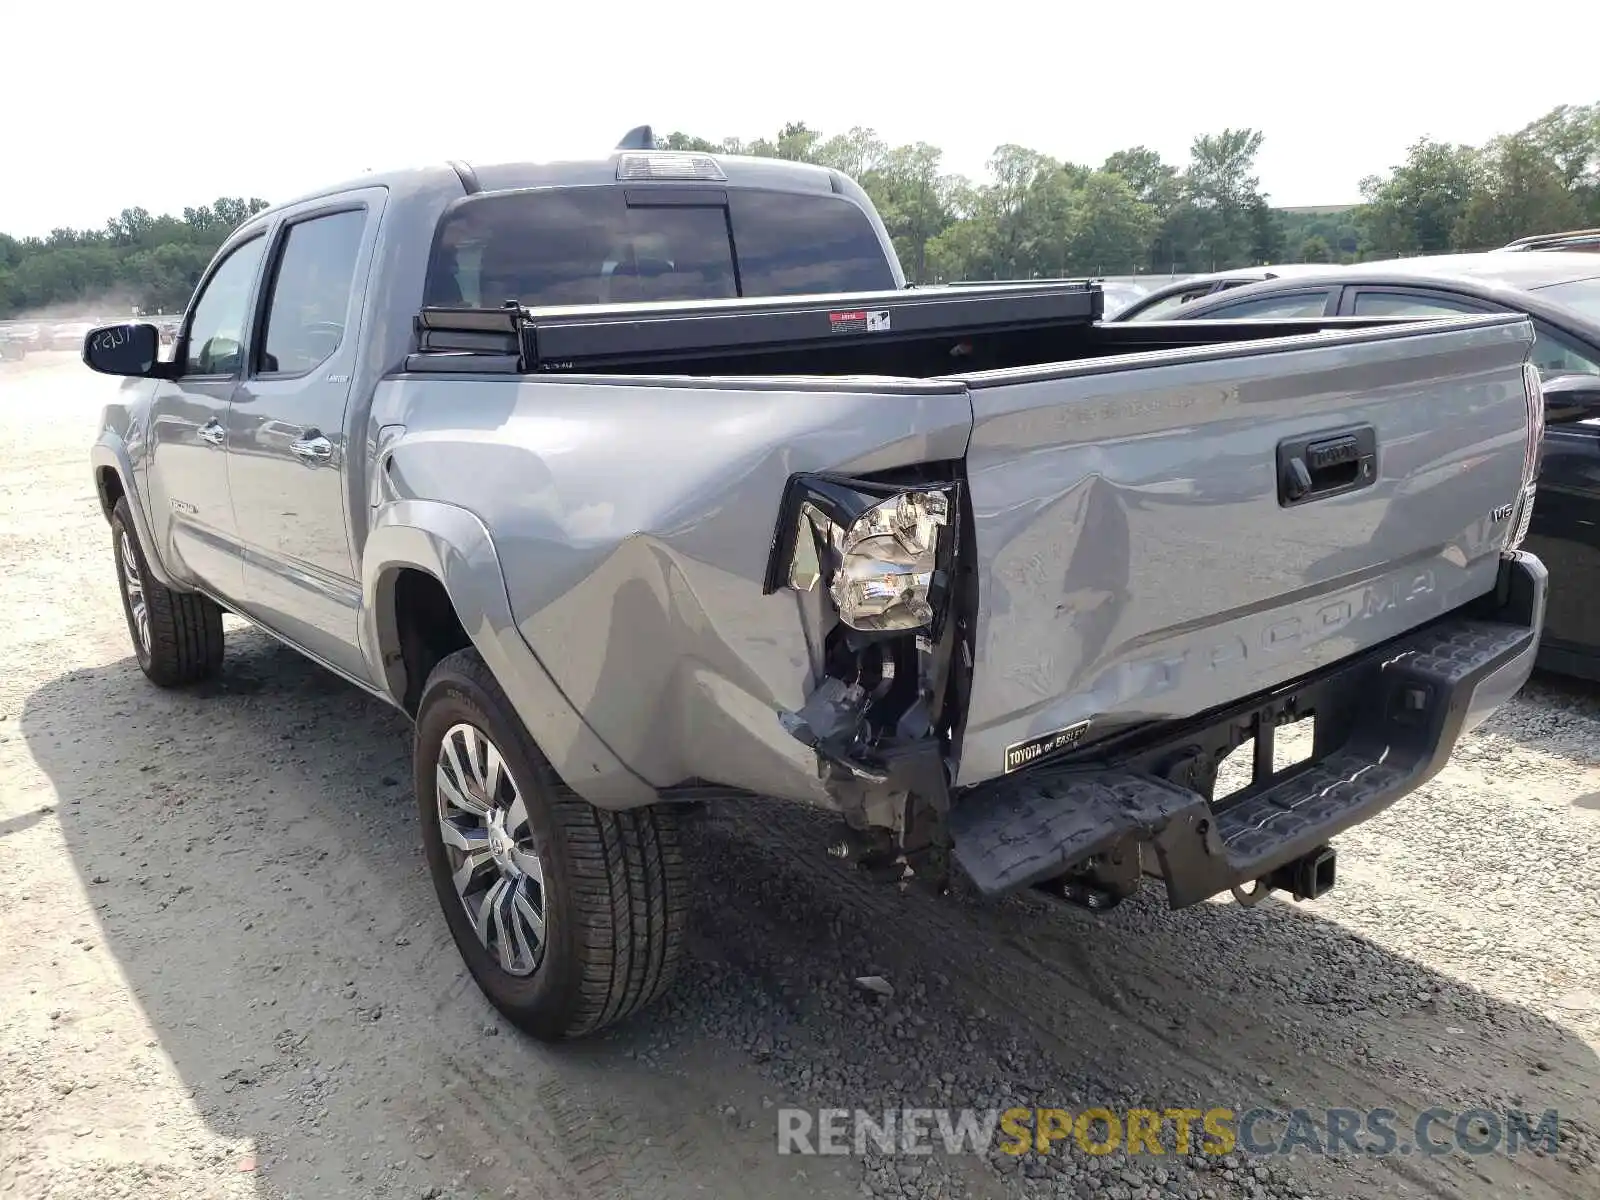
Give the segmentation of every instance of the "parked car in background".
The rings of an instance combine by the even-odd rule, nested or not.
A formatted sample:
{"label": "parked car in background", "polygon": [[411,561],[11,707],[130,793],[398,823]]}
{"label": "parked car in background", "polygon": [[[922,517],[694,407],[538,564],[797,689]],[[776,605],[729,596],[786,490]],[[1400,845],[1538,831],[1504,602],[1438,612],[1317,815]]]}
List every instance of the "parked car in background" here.
{"label": "parked car in background", "polygon": [[1188,276],[1147,292],[1138,300],[1114,311],[1108,301],[1106,318],[1121,321],[1146,321],[1171,319],[1171,315],[1181,306],[1218,293],[1273,279],[1298,276],[1330,268],[1320,264],[1285,264],[1272,266],[1250,267]]}
{"label": "parked car in background", "polygon": [[53,324],[48,331],[48,348],[52,350],[81,350],[84,338],[95,326],[93,321],[70,321]]}
{"label": "parked car in background", "polygon": [[1600,681],[1600,580],[1600,258],[1591,253],[1552,251],[1533,254],[1488,253],[1424,257],[1319,269],[1312,275],[1291,275],[1187,303],[1168,320],[1287,319],[1328,316],[1379,317],[1453,316],[1471,313],[1518,312],[1531,317],[1537,337],[1532,356],[1545,385],[1547,422],[1538,487],[1527,546],[1550,567],[1552,583],[1539,665],[1558,672]]}
{"label": "parked car in background", "polygon": [[1518,239],[1500,248],[1501,252],[1554,251],[1577,251],[1600,253],[1600,229],[1584,229],[1553,233],[1533,235]]}
{"label": "parked car in background", "polygon": [[18,361],[26,357],[29,348],[26,342],[6,326],[0,326],[0,361]]}
{"label": "parked car in background", "polygon": [[47,332],[42,325],[34,321],[19,321],[10,323],[7,327],[13,340],[21,344],[30,351],[47,349],[48,337]]}

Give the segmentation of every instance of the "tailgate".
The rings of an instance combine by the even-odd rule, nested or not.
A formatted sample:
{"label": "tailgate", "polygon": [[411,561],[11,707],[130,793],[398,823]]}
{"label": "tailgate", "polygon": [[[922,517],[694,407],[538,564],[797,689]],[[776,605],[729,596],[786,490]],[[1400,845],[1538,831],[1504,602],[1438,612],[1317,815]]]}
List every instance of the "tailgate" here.
{"label": "tailgate", "polygon": [[957,784],[982,782],[1033,757],[1141,722],[1189,716],[1280,684],[1403,633],[1492,589],[1521,487],[1528,416],[1523,369],[1533,336],[1527,320],[1508,315],[1151,353],[968,376],[975,421],[967,459],[979,586],[975,664]]}

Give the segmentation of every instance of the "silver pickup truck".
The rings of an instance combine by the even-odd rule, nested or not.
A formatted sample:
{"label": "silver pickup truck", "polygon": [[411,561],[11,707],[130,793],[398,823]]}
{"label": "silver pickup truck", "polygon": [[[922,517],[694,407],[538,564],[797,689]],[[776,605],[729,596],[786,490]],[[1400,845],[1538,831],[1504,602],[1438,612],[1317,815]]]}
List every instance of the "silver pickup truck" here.
{"label": "silver pickup truck", "polygon": [[[1175,908],[1227,893],[1249,904],[1271,889],[1310,899],[1335,883],[1332,837],[1418,787],[1529,674],[1543,619],[1546,571],[1518,546],[1528,525],[1544,409],[1525,318],[1102,324],[1102,293],[1092,281],[907,288],[882,222],[853,181],[803,164],[627,148],[594,162],[431,168],[364,178],[257,214],[229,237],[200,281],[169,361],[151,324],[98,327],[83,344],[88,367],[126,378],[91,452],[138,664],[156,685],[183,686],[220,670],[227,609],[413,717],[415,792],[428,859],[449,929],[488,999],[535,1037],[578,1037],[626,1015],[661,993],[681,952],[688,901],[674,820],[689,802],[775,797],[837,812],[841,852],[899,885],[945,886],[957,869],[989,897],[1029,888],[1106,910],[1154,876]],[[1249,784],[1223,795],[1218,766],[1251,742]],[[1292,723],[1310,755],[1285,766],[1277,733]]]}

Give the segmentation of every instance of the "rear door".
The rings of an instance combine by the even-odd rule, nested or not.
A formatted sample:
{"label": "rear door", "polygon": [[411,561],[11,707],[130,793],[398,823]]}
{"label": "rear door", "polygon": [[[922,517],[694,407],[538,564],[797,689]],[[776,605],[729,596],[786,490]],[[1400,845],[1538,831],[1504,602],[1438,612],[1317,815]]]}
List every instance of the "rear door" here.
{"label": "rear door", "polygon": [[[958,783],[971,784],[1001,772],[1006,747],[1090,723],[1089,740],[1128,724],[1188,716],[1272,687],[1402,633],[1492,588],[1509,522],[1493,513],[1519,498],[1528,414],[1522,368],[1532,335],[1527,320],[1508,316],[1309,336],[1055,365],[967,377],[976,420],[967,458],[980,586],[974,676]],[[1371,450],[1371,471],[1294,502],[1281,483],[1280,452],[1348,436]]]}
{"label": "rear door", "polygon": [[289,213],[278,227],[266,273],[251,365],[234,398],[228,429],[228,472],[244,552],[245,602],[250,615],[327,662],[357,676],[366,671],[357,643],[358,575],[349,536],[346,413],[358,343],[366,277],[385,191],[365,189]]}

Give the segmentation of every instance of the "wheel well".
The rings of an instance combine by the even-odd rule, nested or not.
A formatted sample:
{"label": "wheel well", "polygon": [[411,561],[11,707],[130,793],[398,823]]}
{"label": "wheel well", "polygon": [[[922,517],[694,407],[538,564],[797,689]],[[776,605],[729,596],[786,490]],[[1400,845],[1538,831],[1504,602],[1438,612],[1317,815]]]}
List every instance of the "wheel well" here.
{"label": "wheel well", "polygon": [[394,582],[395,625],[406,681],[402,704],[408,714],[415,716],[424,684],[436,664],[450,654],[470,646],[471,642],[442,583],[432,575],[416,569],[402,569]]}
{"label": "wheel well", "polygon": [[102,467],[96,471],[97,490],[103,512],[108,522],[116,504],[126,493],[116,469],[109,467]]}

